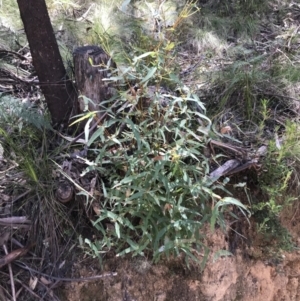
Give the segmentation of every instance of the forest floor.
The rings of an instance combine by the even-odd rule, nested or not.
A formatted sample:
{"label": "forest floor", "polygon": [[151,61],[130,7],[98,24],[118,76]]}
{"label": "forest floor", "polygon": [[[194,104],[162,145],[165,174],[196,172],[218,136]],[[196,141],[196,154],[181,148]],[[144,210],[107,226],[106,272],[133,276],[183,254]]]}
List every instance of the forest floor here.
{"label": "forest floor", "polygon": [[[232,219],[227,220],[226,229],[217,228],[213,233],[209,227],[201,230],[210,251],[205,269],[192,262],[188,268],[183,257],[164,259],[155,264],[145,257],[116,257],[113,251],[104,255],[101,262],[92,256],[89,247],[77,241],[87,239],[92,241],[100,236],[92,225],[97,208],[85,205],[85,199],[80,196],[72,204],[60,205],[54,208],[63,208],[57,215],[49,218],[50,210],[59,203],[55,198],[53,183],[62,179],[53,168],[50,173],[47,165],[41,169],[40,178],[34,183],[30,167],[31,162],[27,161],[27,174],[19,170],[19,166],[24,167],[23,157],[29,153],[17,153],[28,145],[27,136],[19,137],[16,130],[5,121],[5,131],[12,145],[17,145],[18,149],[7,149],[6,137],[0,140],[6,148],[6,153],[0,148],[0,216],[24,218],[11,220],[1,219],[0,244],[4,246],[9,240],[8,251],[3,249],[0,278],[0,300],[6,301],[11,287],[10,282],[14,282],[18,301],[42,300],[81,301],[196,301],[295,301],[300,300],[300,212],[297,189],[291,194],[296,200],[283,208],[278,217],[279,226],[275,224],[267,229],[262,229],[265,221],[254,215],[248,219],[237,214],[240,219],[232,224]],[[215,72],[233,64],[235,54],[227,55],[202,55],[203,49],[190,51],[186,47],[179,58],[182,79],[186,85],[191,86],[198,92],[205,105],[219,108],[218,95],[228,96],[229,102],[215,117],[213,121],[219,131],[230,125],[234,138],[253,144],[256,150],[269,139],[274,139],[275,127],[281,127],[279,133],[284,132],[285,122],[290,119],[298,122],[300,79],[290,87],[292,97],[287,96],[286,89],[279,95],[272,95],[271,116],[264,125],[263,134],[258,137],[258,125],[242,118],[239,105],[244,106],[243,83],[231,93],[227,85],[231,86],[231,74],[226,72],[223,78],[215,77]],[[230,47],[222,52],[243,48],[240,67],[233,68],[235,76],[244,72],[249,76],[245,80],[257,78],[252,87],[254,95],[274,93],[272,85],[261,87],[260,78],[251,75],[270,70],[273,58],[286,58],[284,51],[295,54],[295,63],[298,57],[300,13],[291,8],[285,21],[294,23],[290,34],[280,36],[279,26],[272,24],[264,24],[263,29],[252,42],[241,45],[240,40],[233,40]],[[7,80],[7,86],[14,82],[15,96],[24,103],[30,102],[40,108],[42,102],[39,89],[28,84],[28,75],[33,69],[26,59],[29,48],[22,53],[23,59],[19,61],[19,56],[10,51],[4,50],[12,63],[8,69],[2,68],[0,75]],[[234,183],[249,182],[247,188],[255,201],[262,202],[268,199],[257,182],[257,171],[247,169],[231,177]],[[34,152],[33,166],[41,166],[45,157],[44,146],[40,145]],[[61,138],[51,134],[49,140],[50,150]],[[277,106],[277,99],[290,99],[289,107]],[[244,204],[250,203],[246,194],[234,195]],[[85,169],[77,161],[75,177]],[[51,153],[47,159],[62,158],[61,154]],[[265,56],[257,66],[253,58]],[[34,239],[34,244],[25,246],[29,237]],[[33,193],[26,187],[39,187]],[[28,137],[35,137],[32,132],[25,132]],[[10,94],[12,90],[3,90],[3,94]],[[206,254],[198,254],[200,261]],[[86,185],[90,184],[92,179],[86,179]],[[222,150],[228,146],[226,139]],[[22,128],[21,118],[17,127]],[[38,117],[35,126],[40,126]],[[219,251],[230,251],[231,255]],[[244,135],[247,131],[255,134]],[[286,32],[290,31],[281,24]]]}

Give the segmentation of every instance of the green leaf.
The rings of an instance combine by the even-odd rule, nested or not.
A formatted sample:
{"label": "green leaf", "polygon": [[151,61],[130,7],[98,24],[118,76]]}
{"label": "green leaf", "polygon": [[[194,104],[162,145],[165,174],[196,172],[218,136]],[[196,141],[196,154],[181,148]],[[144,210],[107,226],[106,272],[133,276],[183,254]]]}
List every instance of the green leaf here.
{"label": "green leaf", "polygon": [[110,211],[103,211],[105,212],[107,217],[109,218],[114,222],[118,220],[118,215]]}
{"label": "green leaf", "polygon": [[147,74],[145,78],[142,79],[141,84],[146,82],[153,77],[153,76],[157,70],[157,68],[155,67],[153,67],[149,69]]}
{"label": "green leaf", "polygon": [[139,56],[134,58],[133,60],[133,64],[136,64],[138,61],[139,60],[148,56],[155,57],[157,56],[157,52],[147,52]]}
{"label": "green leaf", "polygon": [[168,51],[172,50],[175,46],[175,43],[173,42],[167,42],[169,43],[165,46],[165,50]]}
{"label": "green leaf", "polygon": [[97,111],[91,111],[93,112],[89,112],[85,114],[81,117],[80,118],[75,120],[74,122],[69,125],[69,127],[73,126],[74,124],[79,123],[85,120],[90,118],[94,118],[96,115]]}
{"label": "green leaf", "polygon": [[115,229],[117,237],[120,239],[121,235],[120,237],[120,227],[118,223],[116,221],[115,224]]}
{"label": "green leaf", "polygon": [[235,205],[243,209],[249,213],[250,214],[251,214],[247,207],[238,200],[234,198],[230,197],[225,197],[218,201],[215,207],[218,208],[224,206],[231,205]]}
{"label": "green leaf", "polygon": [[142,178],[146,176],[147,174],[147,172],[143,172],[143,173],[131,175],[131,176],[126,177],[120,181],[121,182],[117,184],[113,187],[115,187],[126,184],[130,183],[134,180]]}
{"label": "green leaf", "polygon": [[165,227],[159,231],[155,237],[154,244],[154,249],[158,249],[158,244],[159,246],[160,241],[167,232],[168,231],[170,226],[169,225]]}
{"label": "green leaf", "polygon": [[126,123],[130,126],[134,136],[136,140],[138,145],[138,149],[142,148],[141,147],[141,137],[139,133],[139,131],[137,125],[134,124],[131,119],[127,118],[126,119],[122,121]]}
{"label": "green leaf", "polygon": [[128,201],[132,201],[132,200],[141,198],[145,193],[145,191],[143,190],[140,191],[135,193],[130,197],[129,196]]}
{"label": "green leaf", "polygon": [[105,141],[105,137],[104,134],[105,128],[102,126],[101,126],[96,130],[98,131],[94,132],[90,139],[88,141],[87,145],[90,146],[91,146],[91,145],[97,138],[101,138],[100,139],[102,143]]}
{"label": "green leaf", "polygon": [[143,256],[144,255],[143,251],[146,249],[149,244],[149,240],[146,240],[144,244],[143,245],[139,245],[139,247],[133,254],[133,256],[139,255]]}
{"label": "green leaf", "polygon": [[129,247],[125,249],[124,250],[117,254],[116,253],[116,257],[120,257],[124,255],[132,252],[136,250],[135,249],[131,247]]}

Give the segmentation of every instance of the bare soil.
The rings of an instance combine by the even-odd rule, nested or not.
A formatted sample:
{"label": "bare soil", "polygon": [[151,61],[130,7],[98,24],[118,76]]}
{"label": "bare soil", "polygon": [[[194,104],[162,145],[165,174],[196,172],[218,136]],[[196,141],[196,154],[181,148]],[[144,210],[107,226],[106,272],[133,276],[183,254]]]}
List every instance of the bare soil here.
{"label": "bare soil", "polygon": [[[264,251],[268,248],[262,238],[264,237],[254,232],[253,225],[247,230],[252,240],[251,244],[236,249],[235,255],[214,259],[214,253],[221,249],[228,250],[228,235],[219,229],[213,233],[208,232],[207,243],[212,251],[209,256],[208,262],[203,272],[198,266],[192,265],[188,270],[182,259],[174,259],[155,265],[143,258],[124,259],[120,258],[108,259],[104,266],[105,272],[116,272],[118,276],[106,278],[92,282],[67,283],[62,290],[62,300],[71,301],[171,301],[187,301],[191,300],[212,301],[300,301],[300,251],[274,253],[272,257],[269,252]],[[295,242],[300,229],[300,218],[297,213],[297,206],[296,202],[293,207],[287,208],[282,214],[282,222],[292,234]],[[82,277],[91,276],[100,271],[98,261],[89,262],[83,261],[74,265],[74,272]]]}

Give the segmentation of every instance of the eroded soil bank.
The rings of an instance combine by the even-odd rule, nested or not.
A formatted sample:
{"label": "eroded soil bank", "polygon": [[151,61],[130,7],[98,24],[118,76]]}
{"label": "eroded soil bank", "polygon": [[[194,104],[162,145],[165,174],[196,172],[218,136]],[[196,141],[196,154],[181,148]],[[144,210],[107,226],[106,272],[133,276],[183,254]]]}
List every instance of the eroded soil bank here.
{"label": "eroded soil bank", "polygon": [[[188,269],[179,261],[168,262],[158,265],[152,265],[144,259],[132,259],[128,260],[122,259],[108,260],[104,270],[111,271],[116,271],[119,275],[91,283],[71,283],[66,285],[63,294],[64,300],[73,301],[150,301],[186,301],[190,300],[213,301],[235,301],[239,300],[250,301],[300,301],[300,289],[299,285],[300,275],[300,255],[295,251],[291,253],[282,253],[271,258],[264,258],[263,249],[254,242],[252,246],[242,251],[237,248],[235,256],[224,257],[214,260],[212,252],[209,258],[208,264],[202,273],[194,266]],[[227,236],[219,230],[208,237],[208,242],[214,251],[228,248]],[[95,267],[91,262],[90,266],[78,264],[75,268],[83,277],[95,275]]]}

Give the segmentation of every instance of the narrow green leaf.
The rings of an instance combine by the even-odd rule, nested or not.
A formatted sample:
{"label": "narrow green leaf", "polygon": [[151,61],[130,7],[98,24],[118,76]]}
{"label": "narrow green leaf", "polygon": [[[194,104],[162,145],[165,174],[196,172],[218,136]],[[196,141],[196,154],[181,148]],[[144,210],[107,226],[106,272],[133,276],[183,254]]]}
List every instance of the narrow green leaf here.
{"label": "narrow green leaf", "polygon": [[105,141],[104,132],[105,128],[102,126],[101,126],[96,130],[98,131],[94,132],[90,139],[88,141],[87,145],[90,146],[91,146],[91,145],[97,138],[101,138],[100,139],[102,143]]}
{"label": "narrow green leaf", "polygon": [[124,255],[134,251],[135,249],[131,247],[129,247],[125,249],[117,254],[116,253],[116,257],[120,257]]}
{"label": "narrow green leaf", "polygon": [[156,67],[153,67],[149,69],[148,72],[149,73],[145,76],[146,77],[142,79],[141,84],[146,82],[150,79],[152,78],[155,73],[157,69]]}
{"label": "narrow green leaf", "polygon": [[121,235],[120,237],[120,227],[118,222],[115,222],[115,229],[117,237],[120,239]]}
{"label": "narrow green leaf", "polygon": [[85,120],[90,118],[94,118],[97,112],[98,111],[91,111],[93,112],[89,112],[85,114],[81,117],[80,118],[75,120],[74,122],[69,125],[69,127],[73,126],[74,124],[79,123]]}
{"label": "narrow green leaf", "polygon": [[241,208],[242,208],[250,214],[250,212],[247,207],[238,200],[234,198],[230,197],[224,197],[224,198],[217,202],[216,206],[217,208],[223,206],[231,205],[235,205]]}
{"label": "narrow green leaf", "polygon": [[131,201],[135,199],[140,199],[145,193],[145,191],[143,190],[138,192],[137,192],[132,195],[132,196],[128,198],[128,201]]}
{"label": "narrow green leaf", "polygon": [[139,56],[134,58],[133,60],[133,64],[136,64],[138,60],[139,60],[148,56],[154,57],[158,54],[155,52],[147,52]]}

